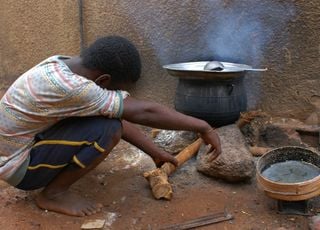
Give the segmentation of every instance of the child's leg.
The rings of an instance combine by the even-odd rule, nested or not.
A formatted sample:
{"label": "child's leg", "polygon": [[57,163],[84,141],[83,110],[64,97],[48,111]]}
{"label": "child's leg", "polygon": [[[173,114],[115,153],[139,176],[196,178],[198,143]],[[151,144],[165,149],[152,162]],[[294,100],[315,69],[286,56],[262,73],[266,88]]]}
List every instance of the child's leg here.
{"label": "child's leg", "polygon": [[70,215],[80,216],[89,215],[93,214],[97,212],[102,208],[101,204],[92,203],[77,195],[73,194],[68,191],[69,186],[71,185],[90,171],[103,161],[108,154],[117,143],[120,139],[121,135],[120,131],[116,134],[115,134],[109,146],[107,146],[105,154],[104,152],[101,156],[95,159],[90,165],[85,168],[81,168],[73,166],[72,165],[67,167],[51,181],[39,195],[37,199],[36,198],[37,205],[41,208],[53,211],[59,212]]}
{"label": "child's leg", "polygon": [[[101,209],[102,205],[93,203],[86,200],[79,196],[68,191],[69,187],[75,182],[97,166],[110,152],[119,141],[121,137],[121,125],[120,121],[98,117],[92,118],[69,119],[43,133],[42,139],[35,145],[34,150],[31,154],[31,161],[28,169],[27,174],[23,180],[17,187],[23,189],[33,189],[42,186],[46,186],[36,199],[37,205],[41,208],[70,215],[81,216],[94,214]],[[38,185],[34,184],[37,178],[41,178]],[[58,167],[68,164],[60,170]],[[45,181],[44,174],[46,178],[50,178],[49,181]]]}

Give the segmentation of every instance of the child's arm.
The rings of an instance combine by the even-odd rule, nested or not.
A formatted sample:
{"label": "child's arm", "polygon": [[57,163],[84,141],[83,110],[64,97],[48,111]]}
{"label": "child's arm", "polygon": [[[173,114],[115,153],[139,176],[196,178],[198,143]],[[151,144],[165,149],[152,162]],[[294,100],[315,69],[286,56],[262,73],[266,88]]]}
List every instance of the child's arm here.
{"label": "child's arm", "polygon": [[157,165],[164,162],[170,162],[177,166],[177,160],[170,154],[157,147],[153,142],[151,138],[147,136],[137,127],[133,124],[127,121],[123,120],[122,123],[123,127],[123,131],[122,138],[126,141],[132,144],[143,151],[151,157]]}
{"label": "child's arm", "polygon": [[200,134],[201,138],[205,141],[206,144],[210,144],[212,148],[211,154],[212,152],[213,159],[218,156],[221,152],[221,148],[220,141],[219,137],[214,129],[205,121],[189,116],[185,115],[167,107],[153,102],[138,100],[131,97],[127,97],[124,101],[123,114],[122,118],[126,120],[131,122],[156,128],[166,129],[173,130],[186,130],[195,132]]}

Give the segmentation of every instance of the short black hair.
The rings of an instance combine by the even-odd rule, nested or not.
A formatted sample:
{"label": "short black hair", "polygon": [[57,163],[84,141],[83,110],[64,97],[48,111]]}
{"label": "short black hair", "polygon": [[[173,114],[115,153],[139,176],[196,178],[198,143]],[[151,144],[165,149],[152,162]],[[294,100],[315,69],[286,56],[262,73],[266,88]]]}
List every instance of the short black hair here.
{"label": "short black hair", "polygon": [[98,39],[86,49],[81,53],[82,62],[83,66],[89,69],[102,71],[105,74],[110,74],[113,82],[135,82],[139,79],[141,72],[141,62],[139,53],[137,49],[130,41],[123,37],[117,36],[106,36]]}

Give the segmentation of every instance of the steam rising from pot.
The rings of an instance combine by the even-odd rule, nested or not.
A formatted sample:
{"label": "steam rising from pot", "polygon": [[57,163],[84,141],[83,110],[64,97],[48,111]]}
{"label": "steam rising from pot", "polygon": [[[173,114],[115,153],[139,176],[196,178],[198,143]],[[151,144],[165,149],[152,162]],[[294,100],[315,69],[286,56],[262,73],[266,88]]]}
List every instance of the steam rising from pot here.
{"label": "steam rising from pot", "polygon": [[[178,1],[173,0],[161,1],[129,1],[121,0],[117,2],[117,6],[123,9],[119,18],[126,18],[124,25],[133,28],[132,32],[140,38],[141,52],[148,53],[147,63],[151,57],[157,60],[148,63],[159,63],[160,66],[175,63],[198,61],[209,61],[214,60],[226,62],[241,63],[247,64],[258,68],[268,66],[269,63],[264,63],[265,53],[269,45],[274,49],[283,49],[287,44],[289,36],[288,23],[295,18],[296,10],[294,1],[248,0],[237,1],[233,0],[208,0],[194,1],[190,0]],[[255,108],[259,102],[261,83],[259,77],[245,82],[251,90],[248,91],[248,109]]]}
{"label": "steam rising from pot", "polygon": [[179,7],[175,7],[178,3],[173,0],[169,0],[164,3],[160,3],[145,1],[119,1],[119,5],[124,7],[123,15],[128,18],[129,23],[134,23],[134,28],[141,37],[148,42],[148,44],[153,50],[161,65],[188,61],[215,60],[243,63],[258,66],[263,58],[263,53],[268,44],[273,40],[279,40],[279,49],[286,41],[288,32],[286,29],[287,24],[295,15],[295,7],[293,2],[289,1],[281,1],[281,2],[266,0],[259,1],[253,0],[236,1],[224,0],[179,1]]}

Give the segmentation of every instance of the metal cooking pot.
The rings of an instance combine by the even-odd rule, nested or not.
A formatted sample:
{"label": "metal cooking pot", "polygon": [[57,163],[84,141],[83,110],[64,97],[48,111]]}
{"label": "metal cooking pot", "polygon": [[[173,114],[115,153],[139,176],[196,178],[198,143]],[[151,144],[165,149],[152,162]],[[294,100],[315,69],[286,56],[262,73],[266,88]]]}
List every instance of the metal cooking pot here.
{"label": "metal cooking pot", "polygon": [[190,62],[162,66],[167,70],[169,74],[178,78],[178,83],[174,102],[176,110],[182,113],[202,119],[206,121],[213,126],[218,127],[233,123],[239,118],[240,112],[245,111],[247,102],[243,80],[247,70],[253,67],[241,64],[222,62],[223,66],[223,69],[219,71],[213,70],[205,70],[205,67],[208,61],[203,61],[201,62]]}
{"label": "metal cooking pot", "polygon": [[167,70],[170,75],[175,76],[180,78],[195,79],[208,79],[206,80],[215,79],[229,79],[237,77],[241,77],[245,75],[246,71],[255,70],[252,66],[241,64],[225,62],[220,62],[225,67],[221,70],[205,70],[205,66],[211,62],[207,61],[202,61],[200,62],[189,62],[173,64],[166,65],[162,66]]}

